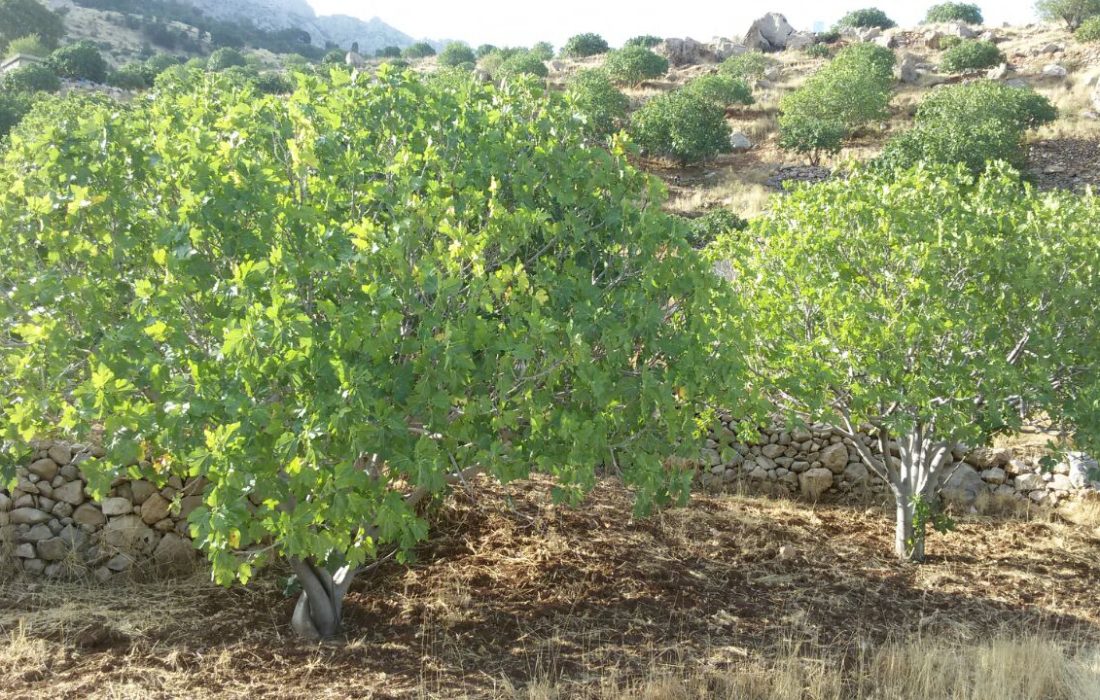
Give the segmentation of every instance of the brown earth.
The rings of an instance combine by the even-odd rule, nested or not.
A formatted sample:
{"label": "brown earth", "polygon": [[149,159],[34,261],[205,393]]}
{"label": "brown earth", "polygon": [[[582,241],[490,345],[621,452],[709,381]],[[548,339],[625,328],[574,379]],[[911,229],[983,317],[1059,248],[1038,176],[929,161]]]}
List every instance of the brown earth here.
{"label": "brown earth", "polygon": [[[920,567],[898,563],[890,555],[893,532],[888,512],[880,508],[817,506],[731,495],[697,495],[688,506],[636,521],[628,491],[606,480],[578,510],[552,504],[549,482],[533,481],[501,487],[479,482],[476,496],[461,492],[440,508],[434,536],[410,567],[390,563],[356,585],[346,605],[346,642],[322,646],[296,641],[287,625],[294,601],[282,594],[275,573],[245,588],[219,589],[198,578],[104,590],[91,584],[31,584],[13,580],[0,588],[0,698],[142,697],[232,698],[605,697],[608,681],[628,683],[668,668],[729,675],[779,657],[836,671],[839,697],[852,697],[869,650],[921,638],[971,645],[997,638],[1039,637],[1077,648],[1100,647],[1100,516],[1074,524],[1051,514],[1006,521],[970,516],[948,535],[931,535],[929,563]],[[689,697],[678,693],[637,697]]]}

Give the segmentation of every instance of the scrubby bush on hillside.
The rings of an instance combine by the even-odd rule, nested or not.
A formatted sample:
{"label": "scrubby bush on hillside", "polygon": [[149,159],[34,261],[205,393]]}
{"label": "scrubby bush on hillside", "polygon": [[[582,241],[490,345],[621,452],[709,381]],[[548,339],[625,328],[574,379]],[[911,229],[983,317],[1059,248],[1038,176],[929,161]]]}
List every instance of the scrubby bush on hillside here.
{"label": "scrubby bush on hillside", "polygon": [[812,114],[800,111],[784,114],[780,119],[780,133],[779,144],[780,148],[794,152],[806,157],[811,165],[818,166],[825,155],[838,153],[850,131],[840,119],[821,114]]}
{"label": "scrubby bush on hillside", "polygon": [[500,79],[522,75],[530,75],[542,78],[548,77],[549,71],[546,64],[536,55],[524,49],[513,54],[503,61],[497,70],[490,73],[495,79]]}
{"label": "scrubby bush on hillside", "polygon": [[1025,131],[1051,122],[1057,117],[1057,111],[1046,98],[1029,89],[1011,87],[996,81],[982,80],[969,83],[940,88],[929,95],[919,107],[912,128],[891,140],[886,146],[881,161],[889,167],[906,167],[922,161],[949,164],[962,163],[974,173],[982,172],[989,161],[1002,160],[1019,167],[1026,163]]}
{"label": "scrubby bush on hillside", "polygon": [[751,87],[764,78],[766,70],[772,65],[772,61],[761,52],[751,51],[727,58],[719,67],[719,72],[744,82]]}
{"label": "scrubby bush on hillside", "polygon": [[40,58],[48,58],[50,51],[37,35],[31,35],[14,39],[8,43],[7,48],[2,55],[11,56],[20,54],[32,56]]}
{"label": "scrubby bush on hillside", "polygon": [[826,44],[820,43],[818,44],[812,44],[807,46],[804,50],[805,55],[812,58],[828,58],[831,56],[831,52],[829,48]]}
{"label": "scrubby bush on hillside", "polygon": [[730,141],[731,130],[725,118],[725,110],[714,103],[690,92],[681,90],[652,98],[633,115],[630,132],[636,143],[650,155],[674,159],[682,165],[704,161],[731,150]]}
{"label": "scrubby bush on hillside", "polygon": [[574,58],[581,58],[606,53],[609,49],[609,45],[600,35],[592,33],[584,33],[570,37],[562,49],[561,53],[563,57]]}
{"label": "scrubby bush on hillside", "polygon": [[1005,56],[996,44],[988,41],[974,40],[966,40],[948,49],[944,54],[941,61],[941,69],[953,73],[984,69],[996,66],[1005,61]]}
{"label": "scrubby bush on hillside", "polygon": [[603,71],[596,69],[577,71],[567,82],[567,97],[576,112],[581,118],[583,131],[592,138],[602,139],[619,131],[627,122],[629,99],[619,91],[612,81]]}
{"label": "scrubby bush on hillside", "polygon": [[1038,0],[1036,7],[1043,18],[1050,21],[1059,20],[1064,22],[1070,30],[1076,30],[1088,18],[1100,15],[1100,0]]}
{"label": "scrubby bush on hillside", "polygon": [[835,29],[817,33],[816,37],[818,41],[823,44],[833,44],[837,42],[842,38],[840,32]]}
{"label": "scrubby bush on hillside", "polygon": [[240,52],[232,48],[220,48],[211,53],[207,61],[207,69],[214,72],[221,71],[234,67],[242,67],[247,65],[245,58]]}
{"label": "scrubby bush on hillside", "polygon": [[48,62],[52,69],[61,77],[82,80],[86,80],[97,83],[105,83],[109,67],[96,45],[90,41],[84,40],[77,43],[68,45],[58,49],[51,54]]}
{"label": "scrubby bush on hillside", "polygon": [[305,636],[332,638],[340,632],[342,598],[361,567],[391,554],[403,562],[430,533],[424,507],[478,472],[506,482],[545,472],[557,481],[556,500],[576,504],[604,470],[614,470],[637,497],[637,512],[687,496],[702,427],[742,384],[738,346],[712,325],[737,316],[737,301],[684,239],[679,223],[663,212],[663,187],[630,164],[624,151],[590,148],[561,98],[520,80],[502,90],[472,80],[438,82],[382,67],[374,80],[351,85],[346,76],[302,79],[294,100],[256,94],[219,74],[200,74],[145,101],[45,115],[7,151],[0,169],[0,479],[6,485],[33,437],[46,434],[103,445],[106,456],[81,465],[89,492],[103,497],[119,473],[163,483],[172,475],[202,477],[202,502],[188,518],[195,543],[209,555],[214,580],[224,585],[252,579],[259,567],[286,558],[303,590],[292,627]]}
{"label": "scrubby bush on hillside", "polygon": [[475,54],[477,59],[480,59],[494,52],[500,50],[496,46],[489,44],[481,44],[476,50]]}
{"label": "scrubby bush on hillside", "polygon": [[1080,41],[1088,43],[1093,43],[1100,42],[1100,15],[1086,19],[1076,30],[1074,36]]}
{"label": "scrubby bush on hillside", "polygon": [[555,54],[553,45],[551,43],[544,41],[540,41],[533,45],[530,50],[530,53],[542,61],[549,61],[553,59]]}
{"label": "scrubby bush on hillside", "polygon": [[708,212],[703,215],[687,221],[688,237],[689,242],[696,248],[702,248],[708,245],[720,237],[736,231],[744,231],[748,226],[748,222],[730,210],[723,208]]}
{"label": "scrubby bush on hillside", "polygon": [[6,90],[0,90],[0,140],[4,139],[9,133],[24,117],[30,111],[33,101],[31,95],[20,91]]}
{"label": "scrubby bush on hillside", "polygon": [[[401,47],[389,45],[376,50],[375,55],[376,58],[401,58],[403,54]],[[343,60],[343,56],[341,56],[341,63]]]}
{"label": "scrubby bush on hillside", "polygon": [[60,90],[60,80],[55,72],[48,65],[31,64],[5,74],[0,79],[0,89],[7,91],[29,93],[41,92],[54,93]]}
{"label": "scrubby bush on hillside", "polygon": [[150,57],[144,62],[143,69],[147,78],[147,82],[151,85],[156,76],[169,68],[180,64],[181,59],[175,56],[163,53],[159,53]]}
{"label": "scrubby bush on hillside", "polygon": [[405,48],[402,52],[402,57],[411,60],[419,59],[434,56],[436,55],[436,51],[432,45],[426,42],[417,42]]}
{"label": "scrubby bush on hillside", "polygon": [[624,43],[624,47],[638,46],[639,47],[651,49],[663,43],[663,39],[654,35],[639,35],[629,39]]}
{"label": "scrubby bush on hillside", "polygon": [[118,88],[135,91],[144,89],[150,86],[145,70],[143,65],[138,63],[130,63],[116,70],[110,72],[107,79],[108,84]]}
{"label": "scrubby bush on hillside", "polygon": [[864,29],[871,28],[888,29],[896,26],[896,23],[887,16],[882,10],[875,8],[867,8],[850,12],[838,21],[836,27],[841,28]]}
{"label": "scrubby bush on hillside", "polygon": [[733,105],[752,105],[754,101],[751,89],[743,82],[728,75],[720,74],[712,74],[698,77],[690,81],[683,87],[682,91],[694,94],[724,109]]}
{"label": "scrubby bush on hillside", "polygon": [[344,63],[346,54],[347,53],[339,49],[333,49],[326,53],[321,60],[322,65],[336,65]]}
{"label": "scrubby bush on hillside", "polygon": [[60,16],[36,0],[0,0],[0,52],[4,52],[11,41],[24,37],[35,36],[47,51],[55,49],[65,34],[64,23]]}
{"label": "scrubby bush on hillside", "polygon": [[953,2],[947,2],[932,6],[926,14],[925,23],[937,23],[958,22],[975,25],[981,25],[984,21],[980,7],[976,4]]}
{"label": "scrubby bush on hillside", "polygon": [[456,67],[465,64],[472,64],[476,61],[476,56],[473,50],[465,44],[458,42],[451,42],[440,52],[438,61],[441,65],[449,67]]}
{"label": "scrubby bush on hillside", "polygon": [[624,48],[608,54],[603,67],[611,79],[620,84],[631,85],[637,85],[646,80],[653,79],[663,76],[668,72],[669,66],[668,60],[646,48],[636,46]]}

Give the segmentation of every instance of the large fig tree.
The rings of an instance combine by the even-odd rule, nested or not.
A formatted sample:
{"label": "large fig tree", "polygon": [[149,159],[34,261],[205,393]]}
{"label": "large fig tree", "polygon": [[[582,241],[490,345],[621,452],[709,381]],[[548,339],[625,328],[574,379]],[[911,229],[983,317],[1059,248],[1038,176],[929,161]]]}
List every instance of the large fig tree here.
{"label": "large fig tree", "polygon": [[[918,562],[924,557],[925,520],[955,449],[982,444],[993,435],[1018,428],[1024,419],[1039,416],[1055,421],[1083,443],[1100,433],[1097,392],[1100,357],[1100,202],[1094,197],[1036,194],[1005,166],[995,166],[982,177],[972,176],[960,165],[891,172],[857,172],[847,179],[797,190],[779,202],[746,233],[717,245],[714,252],[733,265],[732,285],[743,297],[751,327],[750,368],[763,392],[793,420],[823,420],[846,432],[862,460],[891,487],[897,503],[896,554]],[[868,433],[878,440],[878,455],[860,438]]]}
{"label": "large fig tree", "polygon": [[456,76],[424,80],[383,67],[374,79],[301,77],[293,95],[266,98],[223,77],[188,74],[182,82],[161,81],[155,94],[130,106],[50,104],[14,134],[0,170],[0,408],[6,451],[14,457],[35,437],[54,435],[101,443],[108,457],[86,475],[101,494],[123,468],[159,480],[174,472],[206,479],[205,504],[190,516],[191,531],[219,582],[247,581],[258,566],[278,556],[289,559],[303,587],[293,626],[302,634],[330,638],[340,630],[342,601],[356,570],[390,551],[402,559],[429,531],[420,505],[479,470],[505,481],[537,471],[557,477],[559,497],[572,499],[594,484],[598,468],[617,473],[636,491],[640,507],[682,495],[690,480],[673,455],[692,455],[707,400],[739,366],[730,344],[715,342],[715,310],[733,304],[665,213],[659,186],[629,165],[623,151],[588,148],[562,100],[520,80],[499,91]]}

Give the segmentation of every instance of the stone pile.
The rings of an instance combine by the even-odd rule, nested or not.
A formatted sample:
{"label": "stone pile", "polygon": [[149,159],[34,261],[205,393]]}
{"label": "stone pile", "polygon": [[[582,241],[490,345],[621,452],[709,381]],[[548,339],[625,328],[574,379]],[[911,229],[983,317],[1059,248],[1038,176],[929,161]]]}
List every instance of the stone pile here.
{"label": "stone pile", "polygon": [[202,501],[203,481],[169,477],[161,487],[144,480],[118,479],[102,502],[95,502],[88,492],[80,465],[104,455],[100,449],[54,442],[40,446],[24,467],[17,470],[17,486],[10,492],[0,490],[0,569],[11,568],[26,574],[53,577],[72,577],[90,574],[103,582],[119,574],[149,576],[172,575],[191,571],[198,557],[190,539],[186,518]]}
{"label": "stone pile", "polygon": [[[888,486],[870,471],[858,454],[851,439],[829,426],[820,423],[806,428],[765,430],[750,445],[739,442],[735,433],[736,424],[726,416],[710,434],[702,453],[696,480],[704,487],[746,482],[769,486],[769,491],[778,491],[812,500],[830,497],[837,499],[856,493],[885,498],[890,495]],[[947,477],[941,492],[947,502],[966,508],[973,506],[984,494],[1028,500],[1041,505],[1056,506],[1062,501],[1087,492],[1100,492],[1096,461],[1080,453],[1071,453],[1066,460],[1047,473],[1040,467],[1037,458],[1014,455],[1011,451],[980,448],[966,452],[958,450],[952,455],[953,463],[944,472]],[[881,455],[877,441],[867,434],[860,437],[876,457]],[[899,451],[895,443],[891,450],[896,457]]]}

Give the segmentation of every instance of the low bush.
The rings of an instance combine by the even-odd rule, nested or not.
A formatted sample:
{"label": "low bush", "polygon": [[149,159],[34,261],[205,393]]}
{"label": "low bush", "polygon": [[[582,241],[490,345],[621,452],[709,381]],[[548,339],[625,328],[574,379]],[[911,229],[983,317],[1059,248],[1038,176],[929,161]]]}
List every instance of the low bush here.
{"label": "low bush", "polygon": [[31,64],[5,74],[0,81],[0,89],[13,92],[30,93],[40,92],[53,93],[60,91],[60,80],[55,72],[46,65]]}
{"label": "low bush", "polygon": [[594,138],[603,139],[620,130],[627,122],[629,99],[619,91],[604,71],[593,69],[579,71],[571,77],[567,84],[567,97],[583,124],[582,128],[587,135]]}
{"label": "low bush", "polygon": [[967,24],[979,25],[983,23],[984,19],[980,8],[976,4],[953,2],[947,2],[932,6],[926,14],[925,23],[936,23],[959,22]]}
{"label": "low bush", "polygon": [[674,159],[682,165],[703,161],[731,150],[729,141],[731,133],[723,108],[689,91],[680,90],[653,98],[634,114],[630,131],[637,144],[649,155]]}
{"label": "low bush", "polygon": [[693,247],[701,248],[706,246],[720,236],[736,231],[743,231],[749,226],[747,221],[728,209],[716,209],[696,218],[687,220],[688,239]]}
{"label": "low bush", "polygon": [[829,58],[831,55],[831,51],[828,45],[821,43],[808,45],[804,50],[805,55],[812,58]]}
{"label": "low bush", "polygon": [[23,118],[30,111],[33,101],[30,94],[5,89],[0,91],[0,139],[4,138]]}
{"label": "low bush", "polygon": [[48,57],[50,51],[37,35],[30,35],[13,39],[8,45],[4,53],[6,56],[12,56],[20,54],[43,58]]}
{"label": "low bush", "polygon": [[849,131],[843,122],[836,118],[825,115],[796,112],[780,116],[780,135],[779,144],[780,148],[794,152],[806,157],[813,166],[819,165],[824,155],[839,152]]}
{"label": "low bush", "polygon": [[569,38],[563,47],[561,52],[562,56],[570,58],[580,58],[607,53],[609,50],[609,45],[600,35],[593,33],[582,33]]}
{"label": "low bush", "polygon": [[1013,88],[996,81],[982,80],[943,88],[929,95],[918,109],[913,128],[890,140],[879,161],[889,167],[907,167],[921,161],[951,164],[962,163],[975,174],[984,171],[989,161],[1002,160],[1019,167],[1026,163],[1024,141],[1025,131],[1052,122],[1058,113],[1049,100],[1029,89]]}
{"label": "low bush", "polygon": [[719,72],[742,81],[751,86],[765,77],[765,73],[772,63],[770,59],[760,52],[752,51],[733,56],[725,60],[719,67]]}
{"label": "low bush", "polygon": [[839,28],[864,29],[871,28],[888,29],[896,26],[896,23],[887,16],[882,10],[875,8],[868,8],[853,11],[844,16],[836,25]]}
{"label": "low bush", "polygon": [[1100,15],[1085,20],[1075,32],[1075,36],[1079,41],[1089,43],[1095,43],[1100,42]]}
{"label": "low bush", "polygon": [[500,79],[524,74],[544,78],[548,77],[549,71],[544,62],[536,55],[528,51],[520,51],[512,55],[501,63],[498,70],[492,74],[494,78]]}
{"label": "low bush", "polygon": [[817,39],[820,43],[827,44],[833,44],[837,42],[841,39],[841,33],[834,29],[826,31],[817,34]]}
{"label": "low bush", "polygon": [[990,68],[996,66],[1005,61],[1005,55],[993,42],[977,40],[978,41],[964,41],[948,49],[944,54],[941,61],[941,69],[948,72],[955,73]]}
{"label": "low bush", "polygon": [[402,57],[411,60],[430,57],[436,55],[436,50],[428,42],[417,42],[405,48],[402,52]]}
{"label": "low bush", "polygon": [[130,63],[110,73],[107,80],[108,84],[123,89],[136,91],[148,88],[150,85],[144,65],[137,63]]}
{"label": "low bush", "polygon": [[639,47],[652,49],[664,42],[662,38],[652,35],[641,35],[630,38],[625,42],[624,47],[638,46]]}
{"label": "low bush", "polygon": [[245,58],[240,52],[232,48],[224,47],[218,49],[211,53],[207,61],[207,70],[214,72],[223,71],[233,67],[242,67],[247,65]]}
{"label": "low bush", "polygon": [[552,44],[544,40],[533,45],[530,50],[530,53],[542,61],[549,61],[553,59],[555,54],[554,48]]}
{"label": "low bush", "polygon": [[482,44],[476,49],[475,54],[477,59],[481,59],[490,54],[499,50],[496,46],[489,44]]}
{"label": "low bush", "polygon": [[717,74],[703,76],[692,80],[683,87],[682,91],[694,94],[724,109],[732,105],[751,105],[754,101],[751,89],[742,81],[727,75]]}
{"label": "low bush", "polygon": [[253,81],[259,91],[264,94],[281,95],[293,92],[294,86],[289,77],[282,73],[277,71],[265,71],[260,73]]}
{"label": "low bush", "polygon": [[669,69],[669,63],[667,59],[645,48],[637,46],[632,46],[611,52],[607,57],[604,67],[609,77],[617,83],[629,85],[637,85],[646,80],[658,78],[665,75]]}
{"label": "low bush", "polygon": [[58,49],[50,55],[49,64],[56,73],[62,77],[101,83],[106,81],[108,70],[108,65],[95,44],[85,40]]}
{"label": "low bush", "polygon": [[[375,57],[380,58],[401,58],[403,53],[401,47],[390,45],[376,50]],[[341,61],[344,59],[341,55]]]}
{"label": "low bush", "polygon": [[450,42],[442,51],[439,55],[438,61],[442,66],[455,67],[465,64],[471,64],[475,62],[476,58],[475,52],[468,45],[458,42]]}

